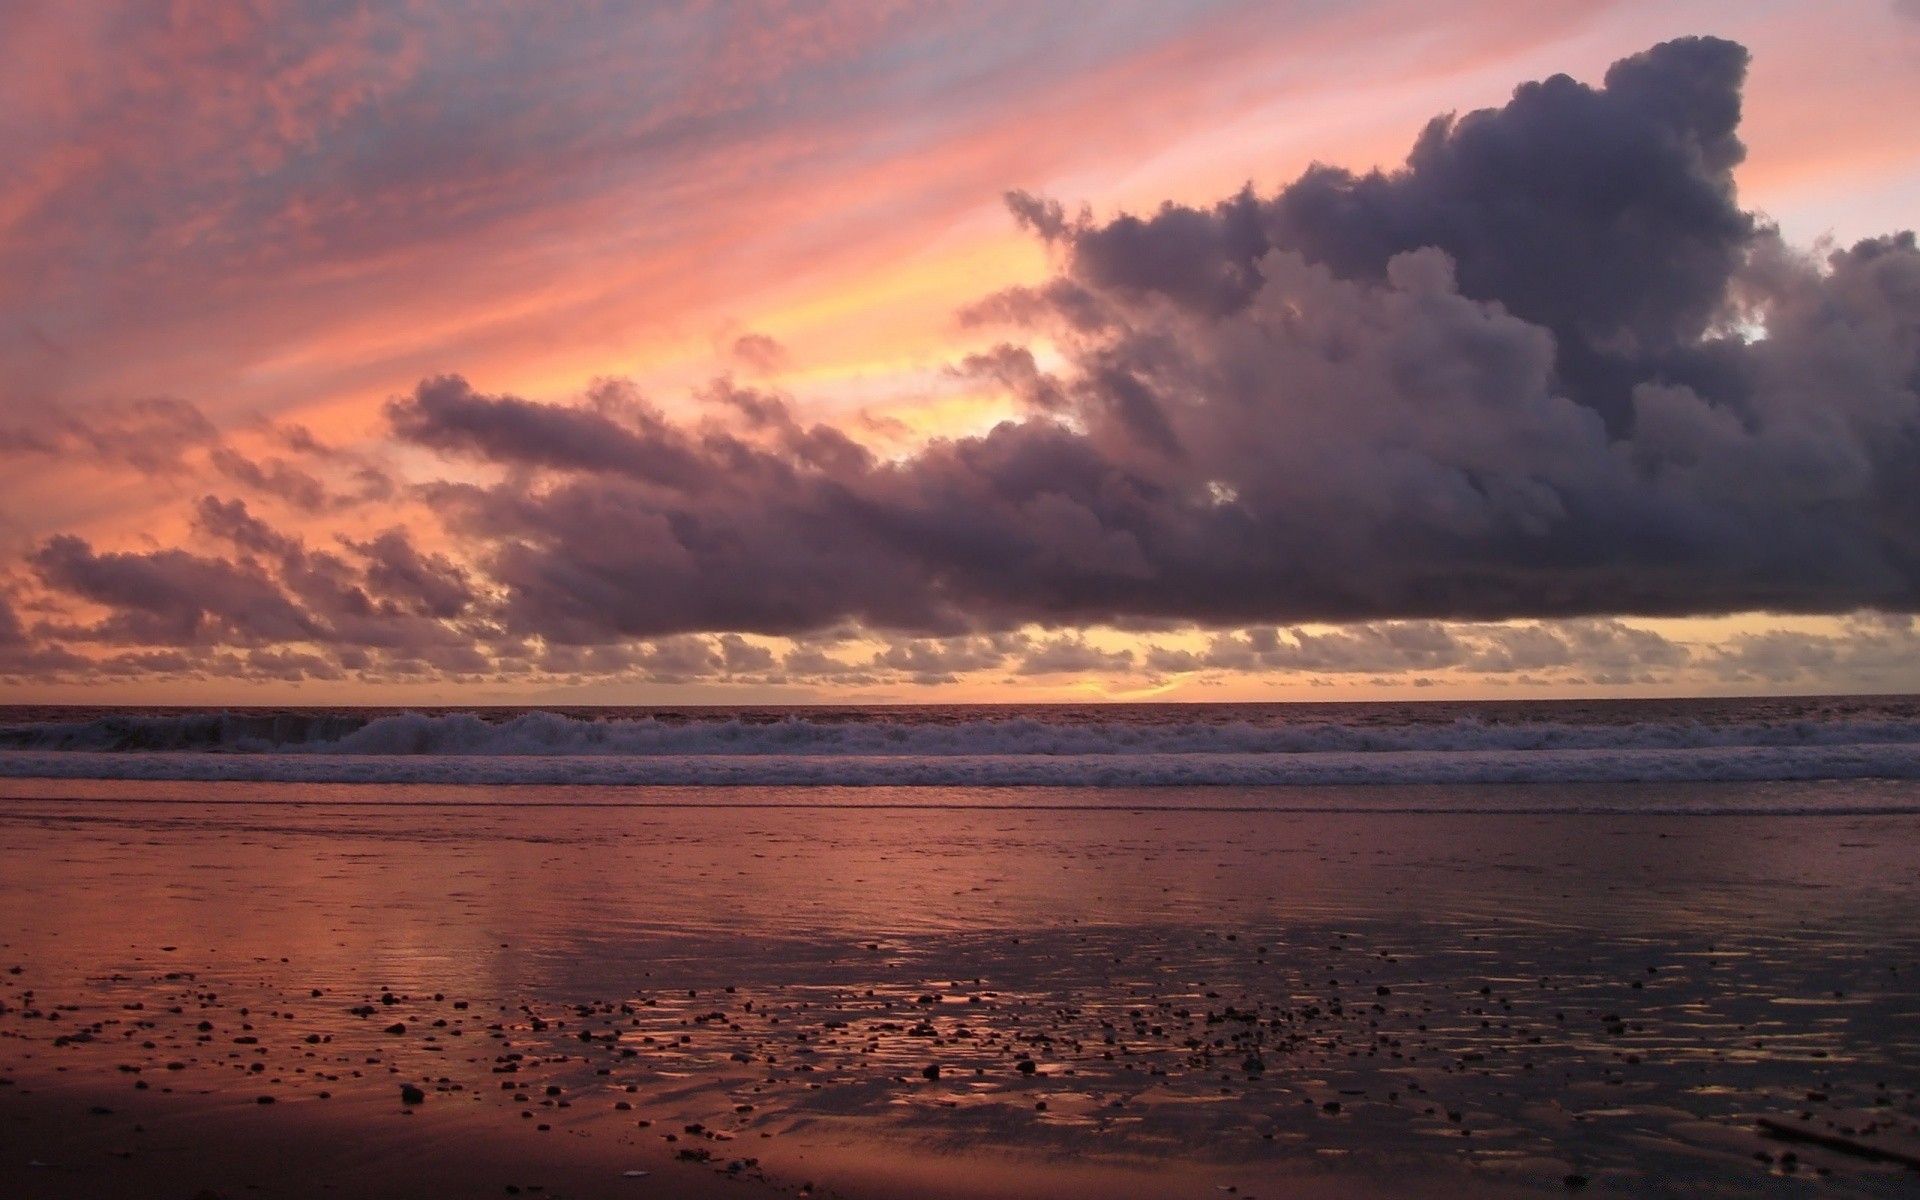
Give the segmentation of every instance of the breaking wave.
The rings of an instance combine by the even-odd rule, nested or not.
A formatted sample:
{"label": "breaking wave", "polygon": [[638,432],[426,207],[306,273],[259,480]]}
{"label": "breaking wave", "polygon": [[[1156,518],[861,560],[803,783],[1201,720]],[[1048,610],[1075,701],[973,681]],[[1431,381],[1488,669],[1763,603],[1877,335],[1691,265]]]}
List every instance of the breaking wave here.
{"label": "breaking wave", "polygon": [[509,784],[1097,787],[1184,785],[1283,785],[1920,779],[1920,721],[1893,718],[1606,722],[1486,720],[1470,716],[1444,722],[1042,720],[1029,716],[927,720],[726,717],[705,719],[596,718],[534,711],[490,719],[477,714],[269,714],[213,712],[171,716],[113,715],[85,721],[42,721],[0,726],[0,777]]}

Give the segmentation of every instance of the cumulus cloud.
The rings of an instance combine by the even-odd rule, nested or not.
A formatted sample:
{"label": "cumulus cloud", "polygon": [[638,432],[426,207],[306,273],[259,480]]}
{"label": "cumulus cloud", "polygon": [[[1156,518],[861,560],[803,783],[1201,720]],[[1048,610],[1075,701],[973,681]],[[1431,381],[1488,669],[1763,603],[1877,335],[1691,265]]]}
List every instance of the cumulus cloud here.
{"label": "cumulus cloud", "polygon": [[[392,436],[449,468],[411,490],[443,526],[430,554],[400,530],[317,548],[275,530],[239,501],[202,501],[198,529],[228,554],[99,552],[79,538],[52,538],[29,561],[41,585],[108,610],[87,637],[153,645],[305,643],[402,671],[624,673],[659,679],[953,679],[970,672],[1574,673],[1599,682],[1643,681],[1688,665],[1689,651],[1619,617],[1920,610],[1920,248],[1907,232],[1816,255],[1787,246],[1734,193],[1745,50],[1714,38],[1672,41],[1615,64],[1598,87],[1560,76],[1519,87],[1503,107],[1433,119],[1398,170],[1361,175],[1318,164],[1278,190],[1103,220],[1044,196],[1010,194],[1012,215],[1056,255],[1054,279],[982,300],[963,319],[1006,327],[1001,343],[951,367],[1018,400],[1020,416],[986,431],[883,456],[770,391],[714,383],[694,417],[674,420],[621,383],[598,383],[576,404],[543,403],[435,376],[385,407]],[[333,503],[319,469],[214,448],[214,466],[258,494],[313,511]],[[1217,631],[1206,647],[1105,650],[1069,630],[1105,625],[1138,632],[1190,627]],[[1727,678],[1756,678],[1820,646],[1776,640],[1721,663]],[[127,457],[111,422],[38,433],[28,452],[83,445]],[[851,629],[882,637],[885,649],[848,656],[807,643]],[[742,363],[771,370],[779,345],[745,334],[730,349]],[[177,447],[217,442],[171,409],[140,418],[178,424]],[[309,465],[332,461],[312,436],[286,431],[281,443]],[[778,653],[740,635],[798,639]]]}
{"label": "cumulus cloud", "polygon": [[847,623],[933,634],[1085,623],[1441,620],[1914,608],[1920,591],[1920,255],[1909,233],[1868,241],[1819,261],[1789,248],[1734,200],[1744,50],[1716,39],[1683,39],[1615,64],[1600,88],[1559,77],[1520,87],[1505,107],[1430,122],[1400,171],[1359,176],[1318,165],[1270,197],[1245,190],[1207,209],[1175,206],[1101,223],[1042,198],[1013,196],[1014,214],[1062,254],[1060,278],[987,307],[1055,335],[1067,361],[1050,373],[1012,341],[955,369],[1000,383],[1026,403],[1025,418],[883,461],[835,429],[803,426],[777,397],[742,391],[728,401],[742,420],[684,426],[637,402],[551,405],[477,391],[456,376],[430,380],[388,408],[395,433],[419,445],[510,469],[499,482],[435,484],[427,498],[506,595],[501,617],[513,633],[581,643],[714,630],[791,634]]}

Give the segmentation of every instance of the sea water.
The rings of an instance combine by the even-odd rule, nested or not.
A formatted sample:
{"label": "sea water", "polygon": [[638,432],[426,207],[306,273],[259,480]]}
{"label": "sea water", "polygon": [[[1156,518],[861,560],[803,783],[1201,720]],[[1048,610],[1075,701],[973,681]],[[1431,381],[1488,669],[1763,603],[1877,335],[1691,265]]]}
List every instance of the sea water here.
{"label": "sea water", "polygon": [[[1915,811],[1916,791],[1907,786],[1831,786],[1835,781],[1920,781],[1920,697],[1820,697],[1758,699],[1301,704],[624,708],[342,709],[122,709],[0,708],[0,778],[384,784],[491,784],[547,788],[694,786],[744,788],[1234,789],[1244,803],[1475,807],[1629,805],[1692,811]],[[1491,784],[1586,785],[1824,784],[1754,788],[1543,788],[1521,798],[1500,788],[1367,796],[1365,788]],[[1358,785],[1339,797],[1293,790]]]}
{"label": "sea water", "polygon": [[[1244,1192],[1338,1162],[1364,1172],[1454,1172],[1558,1192],[1570,1172],[1618,1194],[1851,1194],[1901,1195],[1912,1175],[1871,1151],[1920,1154],[1920,699],[1840,699],[1304,705],[388,710],[7,710],[0,714],[0,827],[10,848],[0,938],[24,970],[7,985],[81,1024],[144,1012],[156,1059],[182,1061],[181,1086],[218,1087],[233,1064],[197,1049],[198,992],[258,1011],[299,1013],[274,1054],[305,1055],[320,1035],[328,1078],[267,1079],[298,1100],[379,1056],[386,1067],[498,1097],[493,1066],[383,1035],[382,994],[408,996],[402,1018],[511,1039],[524,1063],[517,1086],[563,1086],[579,1133],[611,1137],[618,1099],[674,1130],[688,1124],[746,1139],[779,1176],[838,1140],[873,1153],[1177,1165]],[[127,1050],[109,1040],[61,1047],[64,1077],[118,1078]],[[47,1032],[6,999],[0,1029],[43,1058]],[[1777,1140],[1762,1121],[1851,1141],[1852,1151]]]}

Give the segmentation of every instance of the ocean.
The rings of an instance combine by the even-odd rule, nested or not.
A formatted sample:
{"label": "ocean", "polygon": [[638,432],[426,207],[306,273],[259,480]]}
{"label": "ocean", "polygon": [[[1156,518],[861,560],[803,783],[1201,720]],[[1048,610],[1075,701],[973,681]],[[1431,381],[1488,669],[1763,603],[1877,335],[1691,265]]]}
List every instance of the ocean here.
{"label": "ocean", "polygon": [[1911,1194],[1920,1135],[1920,698],[1827,698],[1473,703],[481,709],[0,709],[0,970],[0,1153],[51,1161],[7,1133],[66,1110],[106,1195],[110,1152],[245,1126],[248,1137],[395,1139],[398,1086],[423,1097],[396,1154],[455,1128],[508,1160],[482,1191],[558,1180],[556,1163],[586,1173],[565,1195],[637,1195],[632,1170],[693,1194],[702,1172],[792,1195],[947,1195],[930,1181],[967,1177],[975,1195],[1563,1195],[1570,1186],[1627,1196]]}
{"label": "ocean", "polygon": [[[621,789],[619,803],[648,803],[647,787],[822,789],[991,789],[1002,803],[1160,803],[1427,810],[1570,810],[1789,813],[1920,812],[1920,696],[1717,699],[1305,704],[935,705],[845,707],[577,708],[0,708],[0,778],[212,783],[512,785],[524,801],[583,798],[574,789]],[[1139,789],[1205,789],[1205,795],[1154,799]],[[878,803],[882,797],[821,796],[814,803]]]}

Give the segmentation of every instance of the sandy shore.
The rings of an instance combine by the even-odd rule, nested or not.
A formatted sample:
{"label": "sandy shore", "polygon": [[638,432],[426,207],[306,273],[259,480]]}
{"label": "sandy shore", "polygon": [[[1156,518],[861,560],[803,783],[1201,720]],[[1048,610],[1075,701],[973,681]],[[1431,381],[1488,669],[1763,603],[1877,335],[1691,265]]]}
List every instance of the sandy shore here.
{"label": "sandy shore", "polygon": [[1909,818],[1696,818],[965,811],[276,806],[270,794],[256,804],[0,802],[12,877],[0,913],[0,1162],[25,1195],[232,1196],[751,1196],[1247,1196],[1623,1194],[1902,1194],[1915,1180],[1902,1158],[1919,1145],[1920,839]]}
{"label": "sandy shore", "polygon": [[349,1197],[496,1196],[516,1194],[549,1198],[617,1196],[745,1197],[793,1192],[720,1176],[701,1166],[680,1161],[638,1138],[598,1138],[562,1131],[536,1136],[443,1104],[408,1110],[367,1092],[344,1092],[333,1105],[294,1100],[264,1106],[234,1090],[204,1095],[146,1095],[58,1081],[49,1086],[0,1088],[0,1153],[7,1165],[6,1195],[33,1198]]}
{"label": "sandy shore", "polygon": [[[837,1183],[812,1185],[682,1161],[642,1141],[579,1132],[540,1137],[504,1130],[479,1114],[415,1112],[410,1120],[368,1096],[325,1113],[297,1105],[259,1106],[235,1095],[129,1102],[124,1093],[59,1087],[0,1091],[0,1154],[8,1167],[6,1195],[24,1200],[199,1200],[253,1197],[301,1200],[354,1196],[375,1200],[516,1195],[553,1200],[805,1196],[871,1200],[902,1196],[960,1200],[989,1196],[1031,1200],[1087,1194],[1128,1200],[1228,1194],[1211,1176],[1264,1180],[1267,1195],[1323,1200],[1431,1195],[1432,1175],[1314,1171],[1211,1173],[1176,1164],[1134,1166],[1028,1158],[905,1156],[851,1146],[821,1148],[794,1157]],[[1485,1196],[1524,1196],[1533,1189],[1457,1172],[1452,1184]],[[1260,1183],[1248,1183],[1246,1194],[1261,1195]]]}

